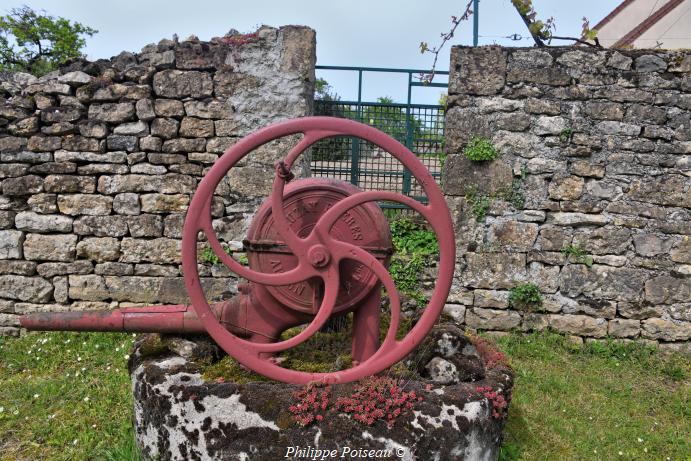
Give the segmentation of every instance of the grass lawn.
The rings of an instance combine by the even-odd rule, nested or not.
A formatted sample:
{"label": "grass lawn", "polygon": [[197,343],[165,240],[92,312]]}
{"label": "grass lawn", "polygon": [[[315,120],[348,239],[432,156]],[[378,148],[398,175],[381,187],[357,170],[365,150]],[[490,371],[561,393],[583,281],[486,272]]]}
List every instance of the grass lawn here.
{"label": "grass lawn", "polygon": [[[690,460],[691,456],[690,366],[688,360],[678,355],[664,356],[644,347],[613,344],[574,346],[561,336],[547,333],[533,336],[511,335],[498,340],[518,375],[501,460],[611,460]],[[133,340],[132,335],[112,334],[37,333],[20,338],[0,338],[0,460],[138,460],[132,430],[131,392],[125,360]]]}

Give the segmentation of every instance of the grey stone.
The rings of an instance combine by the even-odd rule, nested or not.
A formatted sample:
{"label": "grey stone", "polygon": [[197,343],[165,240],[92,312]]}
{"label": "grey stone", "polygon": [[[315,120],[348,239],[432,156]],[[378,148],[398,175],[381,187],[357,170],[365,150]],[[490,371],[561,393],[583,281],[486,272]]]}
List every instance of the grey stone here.
{"label": "grey stone", "polygon": [[77,170],[77,164],[70,162],[50,162],[32,166],[29,171],[33,173],[42,174],[48,174],[52,173],[57,175],[62,174],[66,174],[75,173]]}
{"label": "grey stone", "polygon": [[69,234],[65,235],[59,235],[27,234],[23,246],[25,259],[32,260],[59,261],[70,261],[74,259],[77,236]]}
{"label": "grey stone", "polygon": [[15,219],[15,225],[18,230],[41,233],[52,232],[71,232],[73,219],[65,216],[55,215],[40,214],[33,212],[27,211],[18,213]]}
{"label": "grey stone", "polygon": [[[227,119],[224,121],[232,125],[232,129],[223,129],[217,130],[221,136],[227,136],[232,134],[237,135],[242,134],[241,131],[236,129],[242,126],[239,121],[233,117],[235,111],[230,100],[218,99],[207,99],[202,101],[189,101],[185,102],[185,111],[188,116],[206,119]],[[217,120],[220,122],[224,120]]]}
{"label": "grey stone", "polygon": [[618,103],[598,101],[588,101],[585,105],[585,113],[593,119],[602,120],[610,120],[619,121],[623,119],[624,115],[624,109],[622,105]]}
{"label": "grey stone", "polygon": [[43,188],[43,180],[41,177],[33,175],[28,175],[16,178],[9,178],[2,181],[2,191],[4,196],[20,196],[31,195],[37,193],[42,192]]}
{"label": "grey stone", "polygon": [[102,276],[96,275],[69,275],[69,297],[73,299],[92,301],[98,301],[105,300],[110,298],[110,294]]}
{"label": "grey stone", "polygon": [[76,251],[77,257],[91,260],[96,262],[115,261],[120,257],[120,243],[118,239],[111,237],[104,237],[102,238],[86,238],[79,242],[76,247]]}
{"label": "grey stone", "polygon": [[73,134],[78,129],[73,123],[67,122],[59,122],[51,125],[45,126],[40,129],[42,133],[48,136],[58,136],[68,134]]}
{"label": "grey stone", "polygon": [[466,311],[466,325],[472,328],[494,330],[510,330],[519,326],[521,322],[521,317],[519,313],[514,311],[473,308]]}
{"label": "grey stone", "polygon": [[562,293],[573,298],[583,295],[591,299],[611,299],[623,301],[638,301],[642,298],[644,286],[649,276],[645,270],[624,267],[620,268],[615,267],[595,265],[588,267],[582,264],[569,264],[562,269],[560,279],[560,288]]}
{"label": "grey stone", "polygon": [[562,117],[555,117],[541,116],[536,118],[533,125],[533,132],[538,135],[558,135],[567,128],[567,121]]}
{"label": "grey stone", "polygon": [[[114,128],[113,132],[116,134],[127,135],[139,136],[143,136],[149,134],[149,129],[148,124],[142,121],[133,122],[121,124]],[[110,136],[108,139],[110,140]]]}
{"label": "grey stone", "polygon": [[609,321],[608,326],[608,335],[612,337],[626,338],[637,337],[640,333],[640,321],[638,320],[614,319]]}
{"label": "grey stone", "polygon": [[575,200],[581,197],[585,183],[583,178],[566,174],[556,174],[553,178],[549,185],[548,191],[549,193],[549,197],[556,200]]}
{"label": "grey stone", "polygon": [[127,152],[132,152],[138,150],[138,140],[137,136],[122,135],[115,134],[107,136],[107,146],[109,150],[123,150]]}
{"label": "grey stone", "polygon": [[109,132],[108,128],[106,124],[87,120],[79,123],[78,127],[81,135],[83,136],[96,138],[101,139],[105,138]]}
{"label": "grey stone", "polygon": [[49,107],[41,110],[41,121],[45,123],[75,122],[81,118],[82,112],[79,108],[73,107]]}
{"label": "grey stone", "polygon": [[91,262],[87,261],[76,261],[72,262],[51,262],[38,264],[37,269],[38,274],[45,278],[52,278],[56,276],[72,274],[86,274],[93,271],[93,266]]}
{"label": "grey stone", "polygon": [[157,117],[183,117],[185,114],[185,109],[183,103],[180,101],[172,99],[156,99],[154,102],[154,111]]}
{"label": "grey stone", "polygon": [[514,221],[499,221],[491,224],[488,230],[487,236],[487,240],[490,245],[498,245],[509,251],[524,252],[528,251],[534,245],[538,232],[538,224],[526,223]]}
{"label": "grey stone", "polygon": [[608,226],[591,230],[585,229],[578,229],[574,234],[573,242],[590,253],[597,254],[622,254],[630,247],[631,241],[631,234],[630,230],[623,228]]}
{"label": "grey stone", "polygon": [[193,138],[196,137],[210,137],[214,136],[214,123],[210,120],[199,119],[192,117],[184,117],[180,125],[180,136]]}
{"label": "grey stone", "polygon": [[176,174],[170,174],[158,176],[138,175],[128,175],[100,176],[97,190],[103,194],[115,194],[125,192],[155,192],[167,194],[186,193],[193,193],[197,185],[196,179],[188,176]]}
{"label": "grey stone", "polygon": [[58,213],[57,202],[57,198],[56,194],[34,194],[27,200],[27,204],[31,211],[38,213],[45,214]]}
{"label": "grey stone", "polygon": [[74,151],[85,151],[100,152],[102,144],[98,139],[93,138],[89,138],[83,137],[79,135],[70,135],[63,138],[61,146],[63,150]]}
{"label": "grey stone", "polygon": [[112,204],[114,212],[118,214],[129,215],[138,215],[141,211],[141,207],[139,201],[139,195],[134,193],[122,193],[115,196]]}
{"label": "grey stone", "polygon": [[46,280],[40,277],[28,277],[17,275],[0,275],[0,297],[23,301],[40,302],[47,302],[51,300],[53,289],[53,285]]}
{"label": "grey stone", "polygon": [[641,255],[649,257],[668,253],[674,243],[674,240],[668,236],[652,234],[637,234],[633,236],[633,241],[636,252]]}
{"label": "grey stone", "polygon": [[[500,159],[487,162],[474,162],[461,155],[449,155],[446,159],[442,182],[444,192],[449,195],[466,195],[471,189],[480,195],[489,195],[510,187],[513,181],[513,173],[510,165]],[[248,187],[237,184],[242,189]],[[239,176],[237,182],[242,181]],[[252,195],[263,195],[260,193]]]}
{"label": "grey stone", "polygon": [[0,230],[0,259],[21,259],[23,256],[22,247],[24,240],[24,235],[22,232],[14,230]]}
{"label": "grey stone", "polygon": [[425,365],[427,371],[432,382],[440,384],[449,384],[458,382],[458,371],[455,365],[452,363],[439,357],[434,357],[430,362]]}
{"label": "grey stone", "polygon": [[7,163],[3,164],[0,164],[0,179],[8,178],[13,177],[17,177],[25,175],[29,169],[29,165],[18,163]]}
{"label": "grey stone", "polygon": [[157,96],[173,98],[181,98],[188,97],[199,98],[211,96],[213,92],[213,83],[209,73],[194,71],[164,70],[155,74],[153,78],[153,89]]}
{"label": "grey stone", "polygon": [[54,300],[59,303],[67,303],[69,300],[68,292],[69,288],[68,277],[66,276],[59,276],[53,278],[52,283],[54,287],[53,296]]}
{"label": "grey stone", "polygon": [[171,139],[177,136],[179,123],[177,120],[170,118],[157,118],[152,121],[151,126],[151,134],[160,138],[165,139]]}
{"label": "grey stone", "polygon": [[89,83],[93,80],[93,77],[83,72],[79,71],[73,71],[62,75],[58,78],[58,82],[67,84],[73,86],[80,86]]}
{"label": "grey stone", "polygon": [[80,215],[107,215],[111,213],[113,198],[94,194],[72,194],[70,195],[58,195],[57,202],[58,207],[61,213],[73,216]]}
{"label": "grey stone", "polygon": [[679,302],[688,302],[691,298],[691,278],[681,278],[668,275],[663,275],[657,277],[651,278],[645,282],[645,299],[651,303],[656,304],[661,304]]}
{"label": "grey stone", "polygon": [[508,297],[509,293],[508,291],[485,290],[477,289],[474,292],[474,306],[479,307],[486,308],[505,309],[509,307]]}
{"label": "grey stone", "polygon": [[58,175],[48,175],[44,181],[44,190],[49,193],[76,193],[80,192],[87,193],[91,193],[95,192],[96,186],[95,178],[86,176]]}
{"label": "grey stone", "polygon": [[74,232],[79,235],[85,235],[108,236],[118,237],[126,235],[128,231],[127,221],[120,216],[84,216],[76,219],[73,225]]}
{"label": "grey stone", "polygon": [[670,255],[672,261],[680,263],[691,264],[691,238],[688,236],[683,236],[679,243],[672,248]]}
{"label": "grey stone", "polygon": [[153,165],[149,163],[137,163],[130,168],[130,172],[134,174],[143,174],[158,175],[167,173],[169,171],[163,166],[157,165]]}
{"label": "grey stone", "polygon": [[658,72],[666,70],[667,64],[665,60],[655,55],[642,55],[635,59],[635,69],[640,72]]}
{"label": "grey stone", "polygon": [[53,136],[35,135],[31,136],[27,142],[27,149],[31,151],[39,151],[43,152],[50,151],[54,151],[60,149],[62,144],[62,137]]}
{"label": "grey stone", "polygon": [[127,218],[130,235],[134,237],[160,237],[163,232],[163,222],[161,217],[156,215],[146,214],[148,215],[131,216]]}
{"label": "grey stone", "polygon": [[123,102],[121,103],[115,103],[93,104],[89,105],[88,115],[91,120],[99,122],[122,123],[133,119],[135,115],[135,108],[133,103],[127,102]]}
{"label": "grey stone", "polygon": [[641,335],[646,338],[653,339],[657,339],[667,341],[684,341],[691,338],[691,322],[687,322],[657,318],[643,320]]}
{"label": "grey stone", "polygon": [[143,194],[141,197],[142,211],[146,213],[176,213],[186,211],[190,199],[188,195],[184,194]]}
{"label": "grey stone", "polygon": [[168,277],[172,277],[179,276],[180,272],[177,266],[173,266],[153,264],[135,264],[134,275],[141,276]]}
{"label": "grey stone", "polygon": [[206,144],[206,140],[202,138],[176,138],[165,140],[162,147],[162,151],[168,153],[184,153],[204,151]]}
{"label": "grey stone", "polygon": [[630,57],[625,56],[620,53],[615,51],[610,57],[607,63],[608,66],[611,67],[622,70],[627,70],[631,69],[633,61]]}
{"label": "grey stone", "polygon": [[136,113],[139,120],[145,121],[149,121],[155,118],[156,115],[154,109],[154,105],[151,99],[141,99],[136,102],[135,107]]}
{"label": "grey stone", "polygon": [[596,319],[588,316],[580,315],[559,315],[551,314],[549,317],[549,326],[560,332],[582,336],[597,337],[603,337],[607,335],[607,329],[608,325],[606,319]]}
{"label": "grey stone", "polygon": [[451,59],[449,86],[449,93],[466,93],[476,95],[488,95],[497,94],[504,86],[506,78],[507,54],[501,47],[482,47],[478,48],[453,49]]}
{"label": "grey stone", "polygon": [[99,275],[132,275],[134,271],[133,265],[124,263],[114,262],[103,262],[105,263],[100,263],[95,266],[94,272]]}
{"label": "grey stone", "polygon": [[132,262],[136,263],[143,262],[148,262],[160,264],[176,264],[180,263],[180,241],[166,238],[158,238],[151,240],[145,240],[129,238],[123,238],[121,246],[122,255],[119,262]]}
{"label": "grey stone", "polygon": [[154,136],[147,136],[140,138],[139,142],[139,146],[141,150],[146,151],[152,151],[156,152],[161,150],[162,146],[162,139]]}
{"label": "grey stone", "polygon": [[83,162],[106,163],[125,163],[127,159],[127,154],[124,152],[109,152],[105,153],[81,152],[57,151],[55,154],[55,162]]}

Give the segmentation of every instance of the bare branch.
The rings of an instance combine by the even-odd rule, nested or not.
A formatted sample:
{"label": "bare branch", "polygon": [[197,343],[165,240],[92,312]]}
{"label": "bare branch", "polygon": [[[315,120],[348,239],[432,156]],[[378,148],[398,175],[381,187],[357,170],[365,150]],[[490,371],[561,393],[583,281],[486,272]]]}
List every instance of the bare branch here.
{"label": "bare branch", "polygon": [[467,21],[474,12],[472,9],[473,0],[469,0],[462,15],[460,17],[452,16],[452,26],[449,32],[441,34],[441,43],[436,47],[430,49],[424,41],[420,45],[421,54],[427,52],[434,54],[434,60],[430,72],[427,74],[422,74],[418,77],[422,82],[427,84],[431,83],[436,73],[436,67],[439,55],[440,52],[448,41],[453,38],[456,30],[462,21]]}

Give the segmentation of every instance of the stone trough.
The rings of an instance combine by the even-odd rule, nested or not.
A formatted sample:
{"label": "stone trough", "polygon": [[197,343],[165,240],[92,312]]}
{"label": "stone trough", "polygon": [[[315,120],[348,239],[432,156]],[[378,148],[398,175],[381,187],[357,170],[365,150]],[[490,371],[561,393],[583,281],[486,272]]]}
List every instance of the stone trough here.
{"label": "stone trough", "polygon": [[145,459],[182,460],[372,459],[427,460],[497,460],[513,385],[513,373],[504,362],[502,354],[486,341],[468,338],[454,325],[442,325],[436,327],[415,352],[383,376],[353,383],[304,387],[268,381],[234,382],[230,379],[204,379],[202,362],[206,364],[219,359],[218,350],[207,341],[165,337],[152,349],[150,335],[139,339],[130,360],[130,371],[134,393],[136,438]]}

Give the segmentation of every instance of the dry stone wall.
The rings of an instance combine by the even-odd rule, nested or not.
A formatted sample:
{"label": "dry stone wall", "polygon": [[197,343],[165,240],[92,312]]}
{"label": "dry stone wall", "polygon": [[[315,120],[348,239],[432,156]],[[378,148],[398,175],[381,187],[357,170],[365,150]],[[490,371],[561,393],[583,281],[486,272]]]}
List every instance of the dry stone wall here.
{"label": "dry stone wall", "polygon": [[[187,299],[180,267],[181,228],[190,198],[201,178],[222,152],[246,134],[270,123],[311,114],[314,81],[315,33],[310,28],[289,26],[278,29],[263,26],[255,33],[243,35],[233,32],[205,43],[193,37],[180,43],[169,40],[146,46],[138,54],[124,53],[110,60],[80,61],[40,78],[20,73],[0,74],[0,179],[3,185],[0,200],[0,334],[18,334],[18,314],[35,311],[114,307],[139,303],[186,303]],[[274,162],[284,155],[295,139],[288,139],[261,147],[230,174],[217,188],[212,209],[214,227],[221,239],[230,242],[241,240],[251,215],[270,188]],[[221,266],[201,263],[200,272],[209,299],[235,291],[235,278]]]}
{"label": "dry stone wall", "polygon": [[[473,328],[489,330],[541,330],[549,327],[577,337],[656,341],[671,349],[688,348],[691,331],[691,80],[691,52],[593,50],[586,48],[508,49],[496,47],[453,48],[446,127],[447,159],[443,186],[456,219],[456,237],[460,250],[454,290],[447,311]],[[502,155],[491,162],[471,162],[462,153],[471,138],[488,137]],[[544,302],[538,307],[519,309],[509,302],[510,289],[527,282],[539,286]]]}

